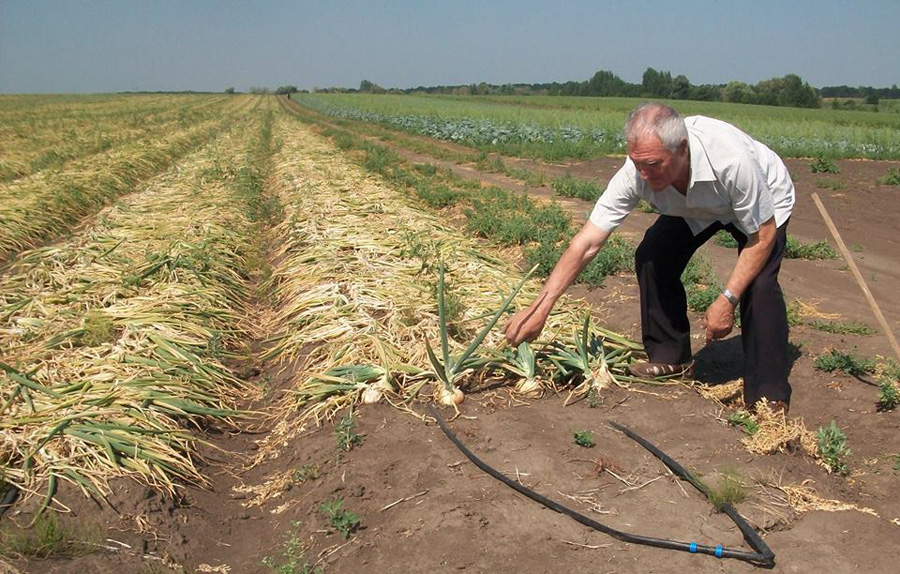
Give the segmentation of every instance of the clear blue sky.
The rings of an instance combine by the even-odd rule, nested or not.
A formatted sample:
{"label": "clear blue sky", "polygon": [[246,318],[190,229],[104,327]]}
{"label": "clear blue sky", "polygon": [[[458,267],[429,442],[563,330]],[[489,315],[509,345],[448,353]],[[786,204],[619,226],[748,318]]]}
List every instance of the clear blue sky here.
{"label": "clear blue sky", "polygon": [[621,1],[401,0],[249,1],[177,0],[0,0],[0,93],[101,92],[132,90],[223,90],[231,85],[241,91],[251,86],[356,87],[366,78],[386,88],[424,85],[585,80],[599,70],[610,70],[629,82],[639,82],[646,67],[687,75],[692,83],[756,82],[794,72],[815,87],[838,85],[887,87],[900,82],[900,0],[742,0]]}

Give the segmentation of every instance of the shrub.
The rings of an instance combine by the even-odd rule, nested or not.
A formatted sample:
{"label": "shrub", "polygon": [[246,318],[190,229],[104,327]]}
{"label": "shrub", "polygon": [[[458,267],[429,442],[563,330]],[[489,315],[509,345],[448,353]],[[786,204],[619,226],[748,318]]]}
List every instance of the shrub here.
{"label": "shrub", "polygon": [[575,444],[584,448],[590,448],[595,446],[592,433],[586,430],[573,431],[572,432]]}

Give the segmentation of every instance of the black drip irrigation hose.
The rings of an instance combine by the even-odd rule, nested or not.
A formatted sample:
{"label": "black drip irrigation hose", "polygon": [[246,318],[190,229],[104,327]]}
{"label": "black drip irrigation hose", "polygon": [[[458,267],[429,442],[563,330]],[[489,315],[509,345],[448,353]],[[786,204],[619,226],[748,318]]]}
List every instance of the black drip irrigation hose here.
{"label": "black drip irrigation hose", "polygon": [[17,499],[19,494],[18,488],[11,484],[7,483],[6,485],[7,489],[2,499],[0,499],[0,518],[8,510],[12,507],[14,503]]}
{"label": "black drip irrigation hose", "polygon": [[[768,568],[774,567],[776,556],[754,530],[731,505],[726,505],[724,511],[738,527],[755,552],[750,552],[727,548],[721,545],[711,546],[632,534],[617,530],[596,521],[531,490],[487,465],[459,441],[433,406],[429,404],[428,409],[446,435],[466,457],[482,470],[523,495],[557,512],[566,515],[584,525],[625,542],[699,554],[705,554],[721,558],[732,558]],[[610,422],[614,427],[642,445],[658,458],[678,476],[688,481],[708,497],[708,489],[698,480],[676,462],[650,443],[626,427],[614,422]]]}

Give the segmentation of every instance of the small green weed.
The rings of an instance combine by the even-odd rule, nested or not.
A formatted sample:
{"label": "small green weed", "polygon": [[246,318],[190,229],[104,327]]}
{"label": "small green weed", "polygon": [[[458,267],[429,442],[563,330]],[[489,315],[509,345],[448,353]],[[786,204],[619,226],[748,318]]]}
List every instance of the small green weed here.
{"label": "small green weed", "polygon": [[551,185],[557,194],[564,196],[576,198],[591,202],[595,202],[602,194],[605,190],[592,181],[579,179],[568,174],[563,177],[551,180]]}
{"label": "small green weed", "polygon": [[637,207],[638,210],[644,213],[649,213],[653,214],[655,213],[659,213],[658,209],[654,206],[648,202],[644,200],[639,200]]}
{"label": "small green weed", "polygon": [[718,245],[728,248],[737,248],[739,245],[730,232],[724,229],[718,231],[714,237],[714,242]]}
{"label": "small green weed", "polygon": [[883,378],[879,385],[878,400],[877,407],[879,411],[890,411],[900,405],[900,390],[895,382],[887,378]]}
{"label": "small green weed", "polygon": [[895,454],[893,469],[896,471],[900,471],[900,454],[896,455]]}
{"label": "small green weed", "polygon": [[729,504],[733,505],[744,501],[747,495],[746,488],[741,479],[735,471],[727,471],[720,474],[717,483],[715,487],[708,487],[709,491],[709,500],[714,505],[717,510],[721,511]]}
{"label": "small green weed", "polygon": [[866,336],[875,334],[875,330],[867,324],[857,321],[835,321],[813,320],[809,324],[813,329],[836,334],[849,334]]}
{"label": "small green weed", "polygon": [[749,413],[745,411],[738,411],[728,415],[727,420],[730,426],[735,426],[740,428],[749,435],[754,435],[759,429],[759,425]]}
{"label": "small green weed", "polygon": [[325,514],[333,528],[340,532],[344,539],[348,539],[351,534],[360,526],[361,517],[343,508],[343,498],[337,498],[331,501],[322,503],[319,508],[322,513]]}
{"label": "small green weed", "polygon": [[355,432],[355,422],[352,413],[343,417],[336,427],[335,434],[337,438],[338,448],[343,451],[350,451],[356,446],[362,445],[363,440],[363,436]]}
{"label": "small green weed", "polygon": [[844,189],[845,185],[839,179],[824,178],[816,182],[816,187],[823,189],[828,189],[836,191]]}
{"label": "small green weed", "polygon": [[423,164],[416,164],[414,167],[415,170],[424,176],[429,177],[434,176],[437,172],[437,166],[430,164],[427,163]]}
{"label": "small green weed", "polygon": [[720,295],[721,289],[710,262],[701,256],[696,256],[691,258],[682,274],[681,279],[686,291],[688,308],[696,312],[705,312],[708,308]]}
{"label": "small green weed", "polygon": [[295,470],[292,474],[291,479],[294,484],[302,484],[308,481],[319,479],[320,473],[320,467],[316,464],[307,464]]}
{"label": "small green weed", "polygon": [[810,171],[813,173],[823,173],[836,174],[840,173],[840,170],[833,160],[824,156],[819,156],[810,164]]}
{"label": "small green weed", "polygon": [[838,426],[834,420],[826,427],[820,427],[816,433],[816,437],[819,454],[826,466],[829,472],[836,472],[842,475],[849,475],[849,467],[844,459],[852,453],[847,444],[846,436]]}
{"label": "small green weed", "polygon": [[440,209],[456,204],[465,194],[455,190],[446,185],[441,184],[437,185],[431,185],[425,182],[421,182],[415,185],[416,194],[429,206],[436,209]]}
{"label": "small green weed", "polygon": [[804,244],[788,233],[784,257],[790,259],[817,260],[827,260],[839,258],[837,252],[825,241]]}
{"label": "small green weed", "polygon": [[880,180],[880,183],[887,185],[900,185],[900,169],[892,167],[884,178]]}
{"label": "small green weed", "polygon": [[33,558],[46,558],[65,555],[70,556],[86,555],[95,552],[103,538],[101,530],[95,525],[74,529],[61,523],[56,513],[48,510],[37,516],[29,529],[21,529],[7,522],[0,530],[0,555],[9,556],[17,555]]}
{"label": "small green weed", "polygon": [[865,247],[863,245],[859,244],[851,244],[849,248],[853,252],[857,253],[865,251]]}
{"label": "small green weed", "polygon": [[859,376],[875,372],[876,367],[876,363],[873,359],[864,357],[850,353],[846,353],[833,349],[829,353],[818,356],[814,362],[815,367],[819,370],[827,372],[831,372],[838,370],[853,376]]}
{"label": "small green weed", "polygon": [[573,430],[572,432],[575,444],[582,447],[587,448],[591,448],[595,446],[592,433],[586,430]]}
{"label": "small green weed", "polygon": [[278,574],[319,574],[324,571],[319,567],[315,567],[309,564],[305,559],[305,554],[300,537],[300,526],[298,522],[292,521],[292,530],[285,534],[285,540],[282,546],[281,555],[285,562],[277,561],[275,558],[267,556],[262,559],[262,564]]}

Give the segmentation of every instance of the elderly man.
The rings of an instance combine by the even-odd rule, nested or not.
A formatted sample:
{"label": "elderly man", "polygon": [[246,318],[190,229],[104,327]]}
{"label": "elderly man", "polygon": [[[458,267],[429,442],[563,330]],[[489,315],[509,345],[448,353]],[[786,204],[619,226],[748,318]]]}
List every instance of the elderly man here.
{"label": "elderly man", "polygon": [[767,400],[773,409],[787,411],[791,396],[786,307],[777,278],[786,242],[786,230],[794,202],[794,188],[784,163],[773,151],[730,124],[702,116],[681,117],[673,108],[657,104],[643,104],[632,112],[625,126],[628,158],[596,204],[588,222],[571,241],[533,304],[514,315],[504,329],[511,345],[538,337],[554,304],[642,198],[656,207],[661,215],[646,232],[635,254],[640,294],[643,343],[651,362],[632,365],[632,374],[645,377],[694,375],[685,290],[679,278],[694,252],[719,230],[726,229],[739,243],[739,256],[723,291],[705,313],[706,342],[726,337],[733,328],[735,307],[740,306],[744,358],[744,401],[751,409],[761,400]]}

